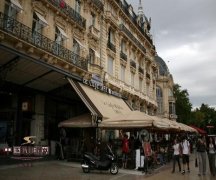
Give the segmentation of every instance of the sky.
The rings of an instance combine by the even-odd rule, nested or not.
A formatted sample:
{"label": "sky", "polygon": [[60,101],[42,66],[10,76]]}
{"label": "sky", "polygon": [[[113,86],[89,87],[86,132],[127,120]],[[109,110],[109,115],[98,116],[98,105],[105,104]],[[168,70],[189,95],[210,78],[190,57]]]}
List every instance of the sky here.
{"label": "sky", "polygon": [[[156,50],[159,56],[166,62],[170,72],[173,76],[174,82],[180,85],[182,90],[187,89],[193,108],[200,107],[202,103],[207,104],[212,107],[216,107],[216,8],[216,0],[142,0],[142,5],[146,16],[151,19],[152,24],[151,29],[151,33],[153,36],[153,41],[156,47]],[[134,12],[137,12],[139,0],[127,0],[127,2],[133,6]]]}

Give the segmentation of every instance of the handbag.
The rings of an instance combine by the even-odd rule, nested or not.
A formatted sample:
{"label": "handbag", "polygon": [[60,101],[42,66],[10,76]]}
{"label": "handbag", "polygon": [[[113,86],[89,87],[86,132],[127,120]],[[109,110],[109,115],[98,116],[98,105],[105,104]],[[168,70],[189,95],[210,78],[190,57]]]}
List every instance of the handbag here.
{"label": "handbag", "polygon": [[196,157],[195,162],[195,167],[198,167],[198,162]]}

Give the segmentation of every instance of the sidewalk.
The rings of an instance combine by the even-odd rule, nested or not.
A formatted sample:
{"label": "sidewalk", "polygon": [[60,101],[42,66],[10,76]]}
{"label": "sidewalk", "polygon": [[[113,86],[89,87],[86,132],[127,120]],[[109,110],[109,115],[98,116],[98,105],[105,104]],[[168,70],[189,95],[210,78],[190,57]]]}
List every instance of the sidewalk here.
{"label": "sidewalk", "polygon": [[111,175],[108,171],[92,171],[89,173],[83,173],[81,167],[80,163],[71,162],[54,160],[35,162],[33,163],[33,167],[24,167],[19,164],[0,166],[0,179],[8,180],[12,179],[21,180],[19,179],[44,180],[65,180],[69,179],[92,180],[134,180],[132,179],[141,180],[145,179],[152,180],[182,180],[180,179],[189,180],[215,180],[215,177],[211,176],[209,172],[208,161],[207,162],[207,172],[206,176],[198,177],[198,168],[195,168],[194,154],[190,156],[190,166],[191,172],[184,175],[178,172],[171,174],[172,168],[172,162],[160,167],[152,172],[152,174],[145,175],[140,171],[124,169],[119,169],[119,173],[115,176]]}

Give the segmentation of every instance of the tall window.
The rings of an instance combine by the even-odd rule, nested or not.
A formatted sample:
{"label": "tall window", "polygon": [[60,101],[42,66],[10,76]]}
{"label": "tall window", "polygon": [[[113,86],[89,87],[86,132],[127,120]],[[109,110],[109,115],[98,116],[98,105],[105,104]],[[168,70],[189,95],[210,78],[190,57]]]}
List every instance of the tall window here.
{"label": "tall window", "polygon": [[125,66],[121,65],[121,76],[120,77],[122,81],[125,81]]}
{"label": "tall window", "polygon": [[158,85],[156,88],[156,95],[158,107],[157,112],[158,114],[162,114],[163,112],[163,95],[162,90]]}
{"label": "tall window", "polygon": [[75,63],[77,62],[80,54],[80,46],[78,42],[74,39],[73,38],[73,43],[72,50],[73,54],[72,58],[72,62]]}
{"label": "tall window", "polygon": [[143,80],[141,79],[139,79],[139,89],[141,93],[143,90]]}
{"label": "tall window", "polygon": [[14,2],[10,0],[6,0],[5,5],[5,12],[7,20],[6,22],[5,20],[5,25],[7,29],[7,30],[12,31],[13,31],[14,27],[14,18],[15,20],[17,16],[17,12],[18,13],[23,10],[21,5],[20,4],[18,0],[16,2],[16,4],[11,2]]}
{"label": "tall window", "polygon": [[80,0],[75,0],[75,11],[80,14],[81,4]]}
{"label": "tall window", "polygon": [[90,48],[89,51],[89,62],[92,64],[94,64],[95,57],[95,53],[93,49]]}
{"label": "tall window", "polygon": [[108,41],[112,43],[113,45],[114,43],[114,33],[111,29],[110,27],[108,34]]}
{"label": "tall window", "polygon": [[42,31],[42,27],[43,27],[41,22],[40,24],[40,20],[35,12],[33,14],[33,21],[32,28],[33,32],[36,32],[41,33]]}
{"label": "tall window", "polygon": [[126,45],[124,40],[122,40],[121,43],[121,47],[120,47],[122,52],[125,53],[126,49]]}
{"label": "tall window", "polygon": [[96,17],[94,13],[91,13],[91,17],[90,22],[91,20],[90,25],[92,25],[94,27],[95,27]]}
{"label": "tall window", "polygon": [[133,72],[131,72],[131,86],[134,87],[134,76],[135,76]]}
{"label": "tall window", "polygon": [[113,75],[113,67],[114,59],[112,57],[108,57],[108,73],[111,75]]}

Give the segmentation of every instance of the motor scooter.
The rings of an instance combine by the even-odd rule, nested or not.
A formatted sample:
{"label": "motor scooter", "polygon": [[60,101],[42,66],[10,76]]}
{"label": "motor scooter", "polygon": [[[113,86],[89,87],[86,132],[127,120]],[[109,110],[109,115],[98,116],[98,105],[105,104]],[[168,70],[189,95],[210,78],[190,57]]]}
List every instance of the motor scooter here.
{"label": "motor scooter", "polygon": [[84,173],[89,173],[91,169],[92,170],[110,170],[110,173],[114,175],[118,173],[118,168],[119,170],[116,160],[116,158],[108,144],[107,146],[107,153],[105,153],[103,157],[98,157],[94,155],[93,154],[88,152],[84,153],[83,158],[81,165],[82,168]]}

